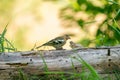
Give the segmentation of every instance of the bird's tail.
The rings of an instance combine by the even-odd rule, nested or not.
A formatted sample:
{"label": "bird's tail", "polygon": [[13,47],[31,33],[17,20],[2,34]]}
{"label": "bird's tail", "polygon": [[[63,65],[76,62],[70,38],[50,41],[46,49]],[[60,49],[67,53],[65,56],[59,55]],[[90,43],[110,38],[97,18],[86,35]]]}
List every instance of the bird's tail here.
{"label": "bird's tail", "polygon": [[45,44],[41,45],[35,48],[36,49],[41,48],[39,47],[45,46],[43,45]]}
{"label": "bird's tail", "polygon": [[36,49],[40,48],[41,47],[47,45],[45,44],[47,43],[43,44],[35,48]]}
{"label": "bird's tail", "polygon": [[42,47],[42,45],[35,48],[36,49],[37,49],[41,47]]}

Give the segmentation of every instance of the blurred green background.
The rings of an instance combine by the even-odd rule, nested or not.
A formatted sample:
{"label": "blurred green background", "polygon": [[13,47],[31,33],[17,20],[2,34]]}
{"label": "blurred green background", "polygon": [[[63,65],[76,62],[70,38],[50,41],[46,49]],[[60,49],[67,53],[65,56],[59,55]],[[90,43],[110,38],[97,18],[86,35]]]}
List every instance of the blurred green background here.
{"label": "blurred green background", "polygon": [[[84,47],[88,47],[111,46],[116,45],[120,43],[120,0],[1,0],[0,3],[0,32],[1,34],[4,29],[6,24],[8,24],[6,35],[5,35],[8,40],[19,50],[30,50],[35,44],[35,42],[37,46],[42,44],[47,41],[58,36],[65,34],[69,34],[74,42],[82,44]],[[67,46],[66,44],[65,48],[69,48],[68,44]]]}

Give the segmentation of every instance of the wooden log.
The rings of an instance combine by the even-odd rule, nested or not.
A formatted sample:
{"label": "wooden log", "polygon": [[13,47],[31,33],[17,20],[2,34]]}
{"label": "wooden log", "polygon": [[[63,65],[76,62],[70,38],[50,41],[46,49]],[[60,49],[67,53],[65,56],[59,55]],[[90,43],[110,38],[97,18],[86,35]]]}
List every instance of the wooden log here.
{"label": "wooden log", "polygon": [[[79,56],[84,60],[95,68],[98,73],[103,74],[108,74],[107,71],[110,71],[112,74],[112,70],[115,66],[115,68],[120,69],[120,47],[109,47],[107,48],[85,48],[70,50],[58,50],[40,51],[31,51],[17,52],[1,53],[0,58],[0,72],[3,72],[0,75],[0,77],[4,75],[3,74],[9,76],[11,74],[13,74],[19,71],[18,70],[20,67],[24,72],[29,74],[33,74],[33,73],[37,75],[39,74],[43,74],[45,71],[45,67],[47,67],[49,71],[64,71],[73,72],[72,63],[73,61],[76,71],[80,72],[81,70],[82,64],[77,60],[75,58],[79,59]],[[46,64],[47,66],[44,65]],[[72,61],[71,63],[71,59]]]}

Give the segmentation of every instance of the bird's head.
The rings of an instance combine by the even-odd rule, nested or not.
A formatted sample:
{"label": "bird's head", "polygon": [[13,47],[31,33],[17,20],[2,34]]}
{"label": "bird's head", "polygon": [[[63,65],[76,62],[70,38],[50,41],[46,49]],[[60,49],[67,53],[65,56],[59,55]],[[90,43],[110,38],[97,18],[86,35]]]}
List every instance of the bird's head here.
{"label": "bird's head", "polygon": [[71,39],[69,35],[64,35],[64,39],[69,40],[67,39]]}
{"label": "bird's head", "polygon": [[74,44],[74,42],[72,41],[70,41],[70,44]]}

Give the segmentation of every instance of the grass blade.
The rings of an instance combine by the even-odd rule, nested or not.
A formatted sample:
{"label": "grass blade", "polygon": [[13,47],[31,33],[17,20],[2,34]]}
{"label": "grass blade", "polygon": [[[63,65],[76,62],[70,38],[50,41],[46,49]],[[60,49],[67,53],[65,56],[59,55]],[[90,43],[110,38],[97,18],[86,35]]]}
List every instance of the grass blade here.
{"label": "grass blade", "polygon": [[[77,54],[77,56],[80,58],[74,58],[77,60],[81,63],[82,63],[82,65],[86,67],[91,73],[90,74],[90,79],[92,75],[92,78],[94,78],[94,80],[100,80],[100,78],[98,74],[93,67],[86,62]],[[88,75],[88,80],[89,80],[89,76]]]}

